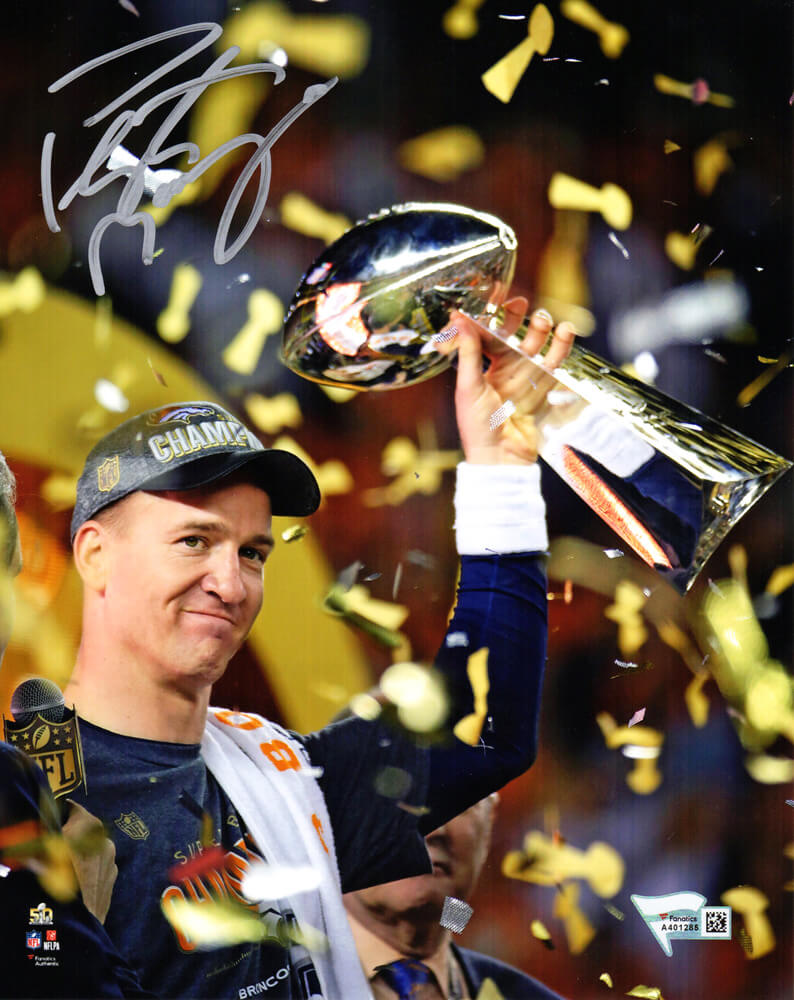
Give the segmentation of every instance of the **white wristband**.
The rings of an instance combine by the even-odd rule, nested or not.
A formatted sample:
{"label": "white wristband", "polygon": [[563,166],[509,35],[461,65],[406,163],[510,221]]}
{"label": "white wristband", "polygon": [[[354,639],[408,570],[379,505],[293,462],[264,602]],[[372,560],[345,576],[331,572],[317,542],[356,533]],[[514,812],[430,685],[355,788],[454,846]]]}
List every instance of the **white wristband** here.
{"label": "white wristband", "polygon": [[540,489],[540,469],[536,463],[528,465],[480,465],[463,462],[458,464],[455,497],[457,552],[462,555],[481,555],[547,551],[548,539],[545,518],[545,505]]}

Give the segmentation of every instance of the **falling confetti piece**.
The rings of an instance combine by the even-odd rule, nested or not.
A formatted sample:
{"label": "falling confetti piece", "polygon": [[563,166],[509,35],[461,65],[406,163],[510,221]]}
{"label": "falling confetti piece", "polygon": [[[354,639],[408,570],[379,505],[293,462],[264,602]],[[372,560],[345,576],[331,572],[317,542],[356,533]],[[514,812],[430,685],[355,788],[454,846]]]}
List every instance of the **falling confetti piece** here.
{"label": "falling confetti piece", "polygon": [[605,903],[604,907],[607,912],[617,920],[622,921],[625,919],[625,914],[620,910],[616,907],[609,903]]}
{"label": "falling confetti piece", "polygon": [[0,318],[8,316],[16,310],[27,313],[35,311],[43,302],[46,296],[46,286],[40,274],[36,268],[29,266],[20,271],[12,280],[0,282]]}
{"label": "falling confetti piece", "polygon": [[635,711],[628,723],[628,727],[631,727],[643,721],[645,717],[646,709],[642,708]]}
{"label": "falling confetti piece", "polygon": [[770,576],[765,588],[765,592],[773,596],[778,596],[794,584],[794,563],[783,566],[777,567]]}
{"label": "falling confetti piece", "polygon": [[161,904],[164,916],[179,935],[190,940],[194,946],[209,948],[227,946],[245,942],[262,942],[266,935],[265,927],[256,914],[241,905],[205,899],[199,903],[177,898],[170,898]]}
{"label": "falling confetti piece", "polygon": [[408,437],[398,437],[389,442],[382,452],[381,469],[385,475],[395,477],[393,482],[386,486],[366,490],[362,495],[366,506],[398,505],[414,494],[432,495],[440,489],[443,472],[455,469],[461,454],[456,450],[443,451],[435,449],[434,433],[427,446],[418,447]]}
{"label": "falling confetti piece", "polygon": [[420,807],[411,805],[404,802],[399,802],[397,806],[412,815],[419,816],[427,815],[430,811],[430,807]]}
{"label": "falling confetti piece", "polygon": [[439,922],[441,926],[454,932],[459,934],[464,930],[470,919],[473,913],[472,907],[464,901],[452,896],[446,896],[443,903],[442,912]]}
{"label": "falling confetti piece", "polygon": [[589,945],[597,932],[578,904],[580,889],[579,885],[571,883],[559,887],[554,901],[553,915],[563,922],[569,949],[572,954],[581,954]]}
{"label": "falling confetti piece", "polygon": [[721,139],[716,138],[709,141],[694,152],[693,159],[693,166],[695,185],[696,189],[704,196],[711,195],[721,175],[732,168],[733,163],[728,153],[725,142]]}
{"label": "falling confetti piece", "polygon": [[400,165],[405,169],[440,183],[454,181],[464,173],[481,165],[485,156],[485,146],[478,134],[468,126],[456,125],[433,130],[403,143],[398,147],[397,155]]}
{"label": "falling confetti piece", "polygon": [[415,663],[403,662],[394,664],[383,673],[380,680],[381,691],[392,704],[396,706],[398,719],[406,729],[416,733],[430,733],[436,731],[443,725],[448,713],[448,700],[440,677],[437,672]]}
{"label": "falling confetti piece", "polygon": [[459,0],[446,11],[442,20],[442,27],[446,34],[455,39],[464,40],[473,37],[477,32],[479,27],[476,12],[485,0]]}
{"label": "falling confetti piece", "polygon": [[570,209],[589,212],[595,211],[600,212],[607,224],[615,229],[624,230],[631,224],[633,211],[631,199],[623,189],[612,183],[605,183],[600,189],[566,174],[557,172],[552,176],[548,191],[548,199],[553,208]]}
{"label": "falling confetti piece", "polygon": [[376,775],[374,781],[375,792],[385,797],[395,799],[404,799],[412,784],[413,780],[409,772],[394,766],[388,766],[381,769]]}
{"label": "falling confetti piece", "polygon": [[608,988],[613,989],[613,982],[612,978],[609,973],[605,972],[599,976],[599,981],[603,982]]}
{"label": "falling confetti piece", "polygon": [[168,343],[177,343],[182,341],[188,333],[190,328],[189,313],[200,291],[203,281],[201,273],[190,263],[180,263],[174,268],[168,305],[159,315],[156,322],[156,329],[161,338]]}
{"label": "falling confetti piece", "polygon": [[599,36],[600,46],[604,55],[611,59],[618,59],[630,38],[629,33],[625,27],[619,24],[607,21],[597,10],[584,0],[563,0],[560,6],[560,11],[566,18],[595,33]]}
{"label": "falling confetti piece", "polygon": [[479,744],[483,726],[487,713],[487,696],[489,689],[489,682],[487,665],[489,651],[486,646],[469,655],[467,663],[467,675],[474,695],[474,712],[462,718],[454,727],[454,735],[460,740],[468,745],[475,746]]}
{"label": "falling confetti piece", "polygon": [[295,440],[288,436],[282,434],[273,442],[272,447],[276,449],[286,450],[300,458],[311,470],[317,480],[321,494],[325,496],[342,494],[352,491],[354,484],[353,477],[345,464],[338,460],[328,460],[319,465],[315,463],[305,450],[301,448]]}
{"label": "falling confetti piece", "polygon": [[299,524],[296,524],[284,530],[281,535],[282,539],[285,543],[290,543],[298,540],[304,537],[309,531],[308,526]]}
{"label": "falling confetti piece", "polygon": [[135,16],[140,18],[140,15],[137,9],[131,1],[132,0],[118,0],[119,5],[125,10],[131,13]]}
{"label": "falling confetti piece", "polygon": [[286,427],[297,427],[301,425],[303,418],[297,398],[292,393],[281,393],[272,397],[266,397],[256,393],[251,393],[244,398],[244,406],[252,421],[258,429],[269,435],[275,434]]}
{"label": "falling confetti piece", "polygon": [[768,908],[769,902],[767,896],[755,887],[744,885],[725,891],[720,898],[723,903],[742,916],[745,925],[744,929],[751,942],[752,947],[747,956],[755,960],[771,952],[776,946],[775,936],[771,924],[764,911]]}
{"label": "falling confetti piece", "polygon": [[249,375],[255,371],[267,338],[281,331],[284,310],[281,302],[275,294],[265,289],[256,289],[249,296],[247,306],[249,319],[222,352],[223,363],[230,369],[240,374]]}
{"label": "falling confetti piece", "polygon": [[682,270],[690,270],[694,267],[698,246],[692,236],[678,232],[671,232],[666,236],[664,244],[665,253],[672,262]]}
{"label": "falling confetti piece", "polygon": [[551,935],[543,923],[537,919],[533,919],[530,926],[530,930],[533,936],[544,943],[552,951],[554,947],[552,940]]}
{"label": "falling confetti piece", "polygon": [[321,239],[327,244],[333,243],[351,227],[351,221],[345,215],[328,212],[300,193],[290,192],[284,196],[279,206],[280,217],[283,225],[304,235]]}
{"label": "falling confetti piece", "polygon": [[729,108],[734,106],[734,100],[730,96],[711,92],[709,87],[705,80],[699,79],[690,84],[682,83],[662,74],[656,74],[653,79],[655,88],[665,94],[689,99],[695,104],[711,103],[717,106]]}
{"label": "falling confetti piece", "polygon": [[767,755],[757,755],[748,757],[745,762],[746,769],[753,779],[763,784],[781,784],[791,782],[794,778],[794,758],[775,757]]}
{"label": "falling confetti piece", "polygon": [[487,90],[504,103],[509,102],[521,78],[528,67],[534,54],[545,55],[550,48],[554,33],[554,24],[551,14],[543,4],[537,4],[533,10],[529,20],[528,37],[484,73],[481,78]]}
{"label": "falling confetti piece", "polygon": [[702,671],[692,679],[685,690],[685,702],[694,726],[702,729],[708,721],[709,707],[709,701],[703,693],[702,688],[710,676],[708,672]]}
{"label": "falling confetti piece", "polygon": [[363,693],[354,696],[350,702],[350,709],[353,714],[368,721],[372,721],[380,716],[382,709],[382,705],[371,695]]}
{"label": "falling confetti piece", "polygon": [[784,353],[773,367],[762,373],[744,388],[740,392],[737,397],[737,405],[744,407],[750,404],[755,397],[783,370],[790,364],[790,357]]}
{"label": "falling confetti piece", "polygon": [[681,150],[682,147],[678,144],[671,140],[666,139],[664,142],[664,153],[669,154],[673,152]]}
{"label": "falling confetti piece", "polygon": [[664,1000],[660,988],[647,986],[641,984],[636,986],[624,995],[642,998],[646,1000]]}
{"label": "falling confetti piece", "polygon": [[619,582],[616,587],[614,602],[605,609],[604,616],[618,624],[618,643],[623,656],[631,656],[644,644],[649,636],[640,613],[647,599],[640,588],[630,581],[625,580]]}
{"label": "falling confetti piece", "polygon": [[623,883],[625,868],[623,860],[616,850],[604,842],[595,841],[584,851],[535,830],[526,834],[521,850],[507,852],[502,862],[502,873],[507,877],[542,885],[555,886],[568,879],[584,879],[595,893],[603,898],[610,898],[619,891]]}

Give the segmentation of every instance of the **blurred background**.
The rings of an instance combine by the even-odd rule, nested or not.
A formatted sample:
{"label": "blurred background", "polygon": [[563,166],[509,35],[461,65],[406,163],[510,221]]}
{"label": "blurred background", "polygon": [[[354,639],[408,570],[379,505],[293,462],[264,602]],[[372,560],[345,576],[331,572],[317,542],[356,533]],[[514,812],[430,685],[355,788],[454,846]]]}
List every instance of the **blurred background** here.
{"label": "blurred background", "polygon": [[[515,229],[520,244],[514,289],[588,333],[587,347],[783,455],[792,457],[791,4],[782,0],[649,4],[613,0],[548,4],[554,37],[530,29],[531,5],[499,0],[383,3],[354,0],[225,3],[220,0],[66,0],[56,5],[8,0],[0,46],[0,269],[0,444],[17,476],[25,568],[17,583],[17,623],[0,677],[3,712],[21,677],[34,672],[66,682],[80,631],[79,587],[69,556],[68,527],[76,477],[92,443],[126,415],[182,399],[215,399],[234,409],[271,444],[294,449],[315,466],[325,497],[321,510],[278,548],[266,582],[266,609],[214,696],[215,703],[258,710],[303,732],[323,724],[398,657],[432,662],[453,598],[456,563],[451,526],[452,470],[457,459],[451,373],[395,393],[331,394],[289,372],[278,359],[282,313],[311,262],[352,223],[386,206],[407,201],[450,202],[497,214]],[[572,999],[607,995],[606,972],[619,995],[645,983],[667,999],[776,1000],[792,996],[793,787],[791,477],[781,480],[736,527],[683,599],[644,566],[548,468],[543,472],[551,535],[549,655],[537,763],[503,792],[493,850],[462,942],[517,965]],[[145,205],[157,224],[154,261],[141,262],[142,228],[110,225],[101,237],[102,295],[89,271],[99,220],[118,210],[123,180],[90,186],[105,174],[102,136],[114,118],[208,67],[211,49],[147,84],[145,79],[200,36],[173,38],[109,61],[48,94],[49,85],[92,58],[195,21],[224,25],[213,54],[238,44],[237,65],[268,60],[286,68],[282,82],[265,73],[214,84],[175,124],[160,148],[193,140],[204,155],[245,132],[265,136],[299,104],[306,88],[338,75],[339,83],[284,129],[273,144],[267,205],[241,250],[223,266],[212,261],[216,233],[253,147],[230,153],[165,208]],[[732,941],[673,943],[673,957],[664,957],[629,897],[695,890],[715,904],[737,886],[757,889],[734,897]],[[503,877],[500,860],[532,830],[584,852],[580,874],[558,888]],[[720,638],[704,627],[703,602],[725,580],[732,580],[733,646],[773,693],[719,683]],[[641,762],[606,744],[610,721],[651,729],[662,752]],[[606,898],[588,848],[597,840],[609,844],[626,863],[620,890]],[[396,648],[323,607],[340,574],[348,608],[398,634]],[[547,190],[558,172],[592,185],[595,195],[554,209]],[[51,178],[57,234],[44,221],[41,172],[42,143],[53,132]],[[123,141],[139,157],[174,102],[153,110]],[[617,184],[632,199],[632,222],[618,231],[600,188]],[[498,96],[481,76],[521,43],[536,50],[529,64],[517,53]],[[239,198],[228,244],[254,210],[258,174]],[[543,922],[551,941],[532,935],[532,920]],[[185,168],[180,149],[162,167]],[[111,106],[101,122],[83,122]]]}

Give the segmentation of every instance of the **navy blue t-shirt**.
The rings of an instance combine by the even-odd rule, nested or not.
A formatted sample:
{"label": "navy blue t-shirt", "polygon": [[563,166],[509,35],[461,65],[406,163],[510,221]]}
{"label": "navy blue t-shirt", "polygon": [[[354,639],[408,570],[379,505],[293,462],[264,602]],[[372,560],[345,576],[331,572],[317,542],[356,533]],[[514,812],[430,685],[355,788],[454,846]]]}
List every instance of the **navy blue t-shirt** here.
{"label": "navy blue t-shirt", "polygon": [[[539,699],[545,654],[546,589],[543,569],[538,558],[517,556],[463,557],[456,609],[435,662],[448,683],[453,721],[473,711],[473,694],[465,671],[470,653],[488,647],[488,716],[479,747],[455,741],[422,749],[383,724],[352,718],[301,738],[320,779],[334,834],[343,892],[431,870],[422,836],[527,769],[535,755]],[[105,821],[116,844],[119,874],[105,927],[140,976],[142,984],[162,997],[301,997],[291,980],[288,953],[275,943],[247,944],[202,951],[174,931],[160,909],[172,899],[240,898],[240,878],[248,862],[260,856],[233,804],[203,763],[198,745],[173,744],[120,736],[80,720],[89,795],[76,797]],[[205,877],[180,880],[178,869],[201,849],[202,813],[211,815],[214,842],[226,853],[223,870]],[[409,773],[413,782],[402,804],[376,791],[376,778],[385,766]]]}

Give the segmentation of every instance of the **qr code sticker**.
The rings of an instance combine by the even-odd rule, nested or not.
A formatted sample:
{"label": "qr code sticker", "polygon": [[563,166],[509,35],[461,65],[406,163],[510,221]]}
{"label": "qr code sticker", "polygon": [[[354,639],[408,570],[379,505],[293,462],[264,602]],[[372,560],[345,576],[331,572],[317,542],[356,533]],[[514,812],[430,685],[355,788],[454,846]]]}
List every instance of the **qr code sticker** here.
{"label": "qr code sticker", "polygon": [[730,907],[704,907],[702,914],[702,928],[701,933],[703,937],[731,938],[731,912]]}

